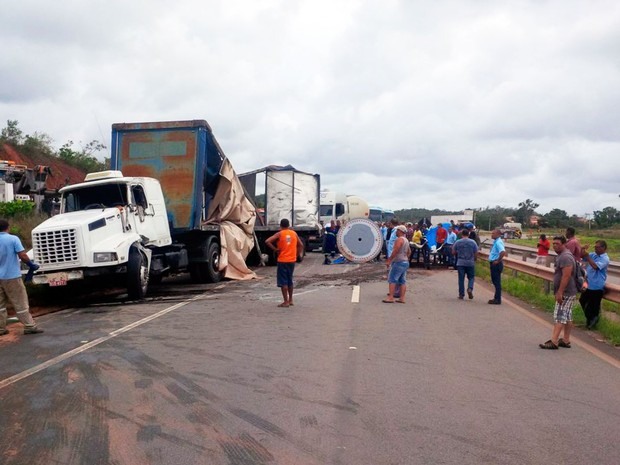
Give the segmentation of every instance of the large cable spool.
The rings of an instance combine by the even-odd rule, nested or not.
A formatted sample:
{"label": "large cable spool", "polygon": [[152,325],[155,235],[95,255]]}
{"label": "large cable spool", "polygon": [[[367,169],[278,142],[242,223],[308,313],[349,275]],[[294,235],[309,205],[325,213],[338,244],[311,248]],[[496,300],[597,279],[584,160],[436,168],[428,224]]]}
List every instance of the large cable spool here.
{"label": "large cable spool", "polygon": [[383,242],[383,238],[379,227],[373,221],[366,219],[361,218],[348,221],[345,225],[341,227],[337,235],[337,243],[340,253],[348,260],[355,263],[365,263],[374,259],[381,253]]}

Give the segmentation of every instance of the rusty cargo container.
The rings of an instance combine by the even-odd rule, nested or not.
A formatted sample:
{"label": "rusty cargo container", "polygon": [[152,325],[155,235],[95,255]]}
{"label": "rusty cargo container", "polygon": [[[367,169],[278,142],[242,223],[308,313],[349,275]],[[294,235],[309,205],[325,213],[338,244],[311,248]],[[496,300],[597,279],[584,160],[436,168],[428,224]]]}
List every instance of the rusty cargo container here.
{"label": "rusty cargo container", "polygon": [[[239,236],[251,243],[247,248],[254,248],[253,231],[256,209],[245,196],[236,176],[217,141],[209,124],[204,120],[188,120],[184,121],[122,123],[112,124],[111,163],[112,169],[121,171],[124,176],[155,178],[160,182],[165,201],[169,225],[174,246],[188,249],[189,270],[196,282],[218,281],[224,273],[219,262],[224,233],[236,234],[235,243],[239,243]],[[229,250],[224,253],[241,253],[245,260],[250,251]],[[230,274],[227,269],[226,277],[238,278],[240,273]],[[160,266],[165,270],[171,268],[165,263]],[[221,206],[224,201],[229,202],[228,206]]]}

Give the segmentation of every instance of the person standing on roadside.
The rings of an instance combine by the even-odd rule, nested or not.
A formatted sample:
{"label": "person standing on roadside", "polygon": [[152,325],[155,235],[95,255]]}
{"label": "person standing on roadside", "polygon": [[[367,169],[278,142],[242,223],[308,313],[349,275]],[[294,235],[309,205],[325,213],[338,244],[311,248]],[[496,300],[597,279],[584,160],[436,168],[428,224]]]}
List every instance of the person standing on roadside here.
{"label": "person standing on roadside", "polygon": [[[387,244],[387,252],[386,259],[388,259],[392,254],[393,249],[396,242],[399,236],[396,233],[396,229],[399,225],[399,221],[395,217],[390,220],[390,224],[392,231]],[[400,285],[396,284],[395,288],[392,293],[392,297],[396,298],[400,298]],[[389,274],[388,276],[388,287],[389,285]],[[405,228],[405,237],[406,235],[406,226]],[[388,295],[390,295],[390,291],[388,291]],[[389,269],[389,262],[387,265]]]}
{"label": "person standing on roadside", "polygon": [[537,246],[537,255],[536,264],[546,266],[548,262],[549,251],[551,247],[551,243],[547,238],[545,234],[541,234]]}
{"label": "person standing on roadside", "polygon": [[10,332],[6,329],[7,321],[7,301],[11,303],[19,320],[24,326],[24,335],[43,333],[43,330],[38,328],[29,310],[28,296],[22,279],[19,261],[24,262],[33,273],[40,267],[30,260],[17,236],[8,233],[9,223],[6,219],[0,219],[0,337]]}
{"label": "person standing on roadside", "polygon": [[461,238],[455,242],[452,248],[452,254],[457,257],[456,266],[458,274],[458,298],[462,300],[465,294],[465,287],[464,283],[465,275],[467,275],[468,281],[467,292],[469,299],[473,299],[473,295],[475,271],[475,263],[478,257],[478,247],[475,241],[469,238],[469,229],[463,229]]}
{"label": "person standing on roadside", "polygon": [[582,254],[583,260],[586,264],[586,270],[588,286],[586,290],[581,292],[579,301],[586,318],[586,325],[588,329],[593,329],[599,320],[602,299],[607,278],[607,272],[610,261],[606,252],[607,246],[605,240],[597,240],[594,247],[594,252],[588,253],[586,245],[582,249]]}
{"label": "person standing on roadside", "polygon": [[[410,250],[409,243],[405,236],[407,231],[405,225],[399,225],[394,228],[394,234],[396,234],[396,239],[386,264],[389,268],[388,282],[389,286],[389,292],[387,298],[381,301],[385,303],[405,303],[406,289],[406,276],[409,265],[409,258]],[[394,298],[398,288],[399,297],[395,301]]]}
{"label": "person standing on roadside", "polygon": [[456,270],[455,265],[455,257],[452,253],[452,249],[454,244],[457,240],[457,235],[454,227],[450,227],[447,238],[445,242],[444,248],[445,256],[445,261],[449,267],[454,267]]}
{"label": "person standing on roadside", "polygon": [[567,227],[565,232],[566,242],[565,247],[572,253],[574,258],[578,265],[579,265],[581,258],[581,254],[582,248],[579,242],[575,236],[576,232],[575,228],[571,227]]}
{"label": "person standing on roadside", "polygon": [[285,218],[280,221],[280,231],[268,238],[265,242],[268,247],[277,253],[277,286],[281,288],[283,302],[277,307],[286,307],[293,306],[293,290],[294,286],[293,279],[295,264],[298,259],[300,262],[303,257],[303,246],[295,231],[289,229],[291,223]]}
{"label": "person standing on roadside", "polygon": [[504,244],[501,238],[501,231],[498,229],[494,229],[491,234],[491,236],[494,241],[490,251],[489,256],[491,280],[494,286],[495,290],[494,298],[488,301],[488,304],[495,305],[501,305],[502,294],[501,275],[503,271],[503,258],[507,255]]}
{"label": "person standing on roadside", "polygon": [[438,223],[436,231],[436,250],[440,250],[438,256],[440,263],[444,263],[445,254],[443,248],[448,236],[448,231],[443,227],[442,223]]}
{"label": "person standing on roadside", "polygon": [[[573,312],[573,308],[576,298],[577,290],[574,277],[575,271],[575,267],[578,266],[572,254],[566,247],[566,237],[562,236],[557,236],[553,238],[553,248],[557,255],[554,276],[554,291],[555,297],[554,320],[554,325],[552,331],[551,339],[539,345],[540,349],[547,349],[556,350],[560,347],[570,348],[570,336],[572,328]],[[563,331],[564,338],[559,338]]]}

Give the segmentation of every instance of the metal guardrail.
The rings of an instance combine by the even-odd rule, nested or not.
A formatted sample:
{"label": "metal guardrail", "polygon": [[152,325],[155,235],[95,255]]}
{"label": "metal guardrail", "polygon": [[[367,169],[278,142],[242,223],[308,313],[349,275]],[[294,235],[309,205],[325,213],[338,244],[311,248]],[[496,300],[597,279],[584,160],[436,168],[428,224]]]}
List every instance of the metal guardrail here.
{"label": "metal guardrail", "polygon": [[[512,244],[504,242],[505,250],[510,254],[521,256],[523,261],[525,261],[529,258],[534,260],[537,256],[536,249],[530,247]],[[612,276],[620,277],[620,262],[610,262],[608,269],[608,274]],[[553,264],[557,255],[554,251],[549,251],[549,263]],[[492,246],[492,242],[486,241],[481,244],[481,248],[489,248]]]}
{"label": "metal guardrail", "polygon": [[[553,282],[554,269],[549,267],[527,263],[526,261],[513,259],[509,257],[505,257],[503,259],[505,267],[533,276],[540,278],[548,282]],[[604,299],[617,303],[620,303],[620,286],[618,285],[608,283],[605,287]],[[489,253],[485,250],[479,250],[479,258],[488,261]]]}

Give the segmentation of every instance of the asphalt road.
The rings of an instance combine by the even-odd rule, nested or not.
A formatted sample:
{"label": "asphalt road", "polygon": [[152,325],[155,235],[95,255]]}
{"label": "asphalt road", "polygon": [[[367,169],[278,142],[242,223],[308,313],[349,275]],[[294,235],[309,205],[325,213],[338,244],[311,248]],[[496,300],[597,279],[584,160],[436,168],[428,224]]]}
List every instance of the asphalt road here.
{"label": "asphalt road", "polygon": [[[383,304],[385,267],[380,264],[322,266],[320,255],[311,255],[296,269],[298,289],[294,308],[277,308],[281,297],[275,285],[275,268],[260,269],[261,280],[196,287],[180,279],[165,281],[151,300],[133,304],[114,299],[39,317],[45,335],[20,336],[19,325],[11,325],[11,335],[0,339],[0,464],[15,464],[214,464],[246,465],[279,464],[617,464],[620,453],[620,365],[618,351],[596,341],[594,333],[578,333],[571,349],[543,352],[537,345],[550,337],[549,316],[534,313],[507,298],[503,306],[487,306],[491,293],[487,285],[477,284],[474,300],[456,300],[456,272],[445,270],[410,270],[408,304]],[[355,286],[359,286],[359,304],[355,300]]]}

